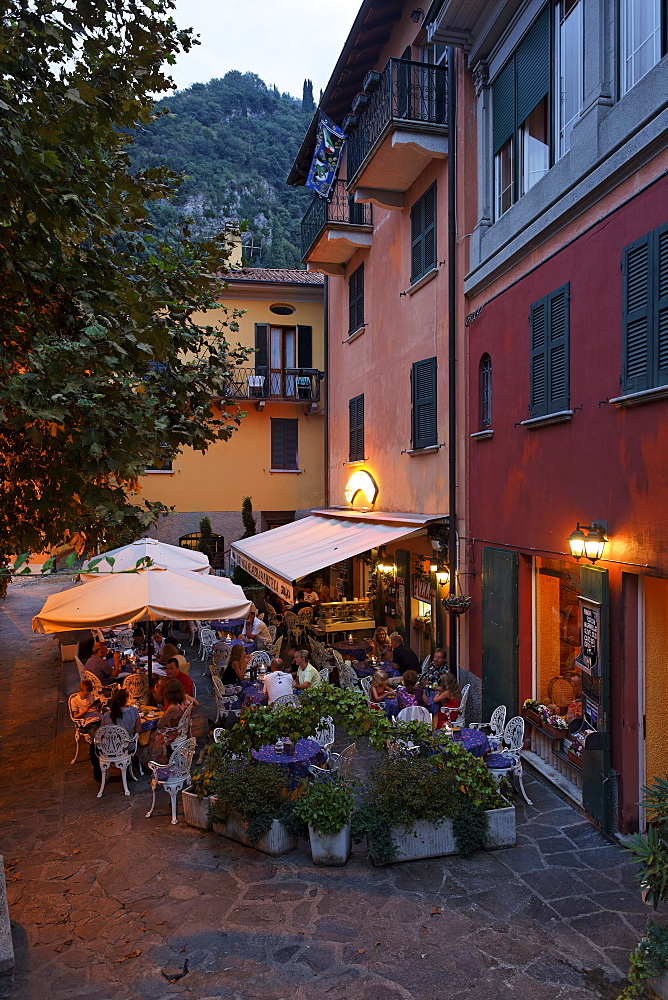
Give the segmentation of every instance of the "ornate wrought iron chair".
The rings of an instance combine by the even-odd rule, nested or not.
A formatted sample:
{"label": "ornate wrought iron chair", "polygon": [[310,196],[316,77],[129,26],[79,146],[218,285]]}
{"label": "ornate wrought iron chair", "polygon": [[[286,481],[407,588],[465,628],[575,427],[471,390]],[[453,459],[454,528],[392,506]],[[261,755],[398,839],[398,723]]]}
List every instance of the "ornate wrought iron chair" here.
{"label": "ornate wrought iron chair", "polygon": [[521,793],[527,804],[532,805],[526,793],[523,783],[523,773],[521,761],[521,753],[524,737],[524,719],[518,716],[513,718],[507,723],[503,735],[503,748],[496,752],[488,754],[483,761],[499,783],[506,777],[514,788],[516,780]]}
{"label": "ornate wrought iron chair", "polygon": [[172,816],[171,822],[173,826],[178,823],[177,816],[177,795],[191,781],[190,773],[197,740],[193,737],[180,740],[173,744],[173,750],[169,763],[165,765],[150,761],[148,766],[152,773],[151,785],[152,789],[152,805],[145,818],[151,818],[155,805],[155,795],[158,785],[162,785],[165,791],[170,795]]}
{"label": "ornate wrought iron chair", "polygon": [[136,780],[132,770],[132,758],[137,750],[137,733],[132,738],[122,726],[110,725],[99,728],[92,740],[98,757],[102,775],[101,786],[97,797],[102,797],[105,787],[107,771],[112,767],[120,769],[125,796],[130,795],[127,783],[127,773],[129,769],[132,779]]}

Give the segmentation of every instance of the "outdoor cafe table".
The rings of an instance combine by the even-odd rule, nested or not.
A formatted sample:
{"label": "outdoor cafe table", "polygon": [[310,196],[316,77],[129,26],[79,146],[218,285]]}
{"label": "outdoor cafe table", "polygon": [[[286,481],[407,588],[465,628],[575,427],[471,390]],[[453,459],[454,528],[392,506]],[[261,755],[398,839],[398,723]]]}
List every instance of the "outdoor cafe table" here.
{"label": "outdoor cafe table", "polygon": [[252,751],[252,757],[257,761],[263,763],[276,763],[283,766],[314,763],[318,759],[324,760],[324,755],[322,749],[316,741],[308,738],[300,738],[295,745],[294,753],[290,754],[281,751],[277,751],[274,745],[262,746],[258,751]]}
{"label": "outdoor cafe table", "polygon": [[453,735],[452,741],[461,743],[464,748],[475,757],[483,757],[490,749],[490,745],[487,736],[484,732],[477,730],[464,728],[457,734]]}
{"label": "outdoor cafe table", "polygon": [[379,663],[374,664],[369,661],[359,661],[353,664],[353,668],[359,677],[363,677],[372,676],[375,672],[383,670],[389,677],[400,677],[400,672],[398,669]]}
{"label": "outdoor cafe table", "polygon": [[231,640],[227,638],[218,640],[214,645],[214,650],[217,646],[219,649],[221,645],[231,649],[231,647],[238,644],[243,645],[245,653],[250,653],[256,650],[256,642],[246,642],[235,636]]}
{"label": "outdoor cafe table", "polygon": [[259,686],[255,684],[248,685],[243,684],[243,707],[248,707],[260,705],[267,705],[268,701],[263,689],[263,684]]}
{"label": "outdoor cafe table", "polygon": [[340,652],[344,659],[355,659],[359,661],[365,661],[369,652],[370,644],[365,645],[361,645],[359,641],[355,642],[342,641],[333,644],[333,648]]}

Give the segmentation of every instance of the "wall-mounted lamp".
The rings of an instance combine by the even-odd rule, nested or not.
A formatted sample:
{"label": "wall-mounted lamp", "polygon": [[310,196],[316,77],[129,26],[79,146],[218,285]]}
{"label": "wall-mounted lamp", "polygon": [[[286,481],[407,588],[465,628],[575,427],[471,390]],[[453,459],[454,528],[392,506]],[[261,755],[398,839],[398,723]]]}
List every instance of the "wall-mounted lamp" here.
{"label": "wall-mounted lamp", "polygon": [[396,565],[383,563],[377,563],[377,569],[381,574],[386,575],[394,575],[396,572]]}
{"label": "wall-mounted lamp", "polygon": [[432,563],[430,566],[430,571],[436,575],[436,580],[440,586],[444,586],[449,583],[450,577],[450,572],[448,568],[439,564]]}
{"label": "wall-mounted lamp", "polygon": [[414,23],[418,23],[420,19],[424,17],[424,12],[422,8],[418,8],[414,10],[410,14],[411,19]]}
{"label": "wall-mounted lamp", "polygon": [[577,561],[584,556],[594,564],[602,557],[606,542],[607,522],[601,521],[595,521],[590,525],[581,526],[579,522],[574,530],[567,539],[571,554]]}

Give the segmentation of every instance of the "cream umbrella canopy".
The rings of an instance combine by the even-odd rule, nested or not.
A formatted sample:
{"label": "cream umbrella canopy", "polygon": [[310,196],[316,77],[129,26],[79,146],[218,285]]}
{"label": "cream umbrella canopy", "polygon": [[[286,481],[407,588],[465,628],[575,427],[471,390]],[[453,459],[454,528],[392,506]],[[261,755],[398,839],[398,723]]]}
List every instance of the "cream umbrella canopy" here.
{"label": "cream umbrella canopy", "polygon": [[[210,566],[207,556],[198,551],[168,544],[152,538],[140,538],[129,544],[106,552],[85,562],[80,575],[86,579],[93,579],[104,573],[117,572],[135,568],[139,560],[148,558],[157,566],[173,570],[184,570],[202,574],[209,574]],[[95,564],[93,574],[87,571],[91,563]]]}
{"label": "cream umbrella canopy", "polygon": [[[146,569],[114,573],[105,573],[88,582],[50,596],[32,622],[33,631],[47,633],[156,620],[191,620],[246,617],[251,606],[242,589],[227,579],[153,567]],[[149,642],[149,684],[152,680],[151,646]]]}

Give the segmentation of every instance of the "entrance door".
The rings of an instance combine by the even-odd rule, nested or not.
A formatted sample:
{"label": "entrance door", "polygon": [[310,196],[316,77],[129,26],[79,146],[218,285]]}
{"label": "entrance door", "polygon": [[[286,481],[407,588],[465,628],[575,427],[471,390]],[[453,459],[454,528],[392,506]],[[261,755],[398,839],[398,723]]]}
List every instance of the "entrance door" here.
{"label": "entrance door", "polygon": [[270,358],[269,395],[273,396],[287,398],[295,396],[296,341],[296,332],[294,327],[272,327],[270,329]]}
{"label": "entrance door", "polygon": [[484,547],[482,554],[482,686],[483,718],[488,719],[495,707],[502,704],[506,706],[509,718],[518,713],[518,556],[516,552]]}

